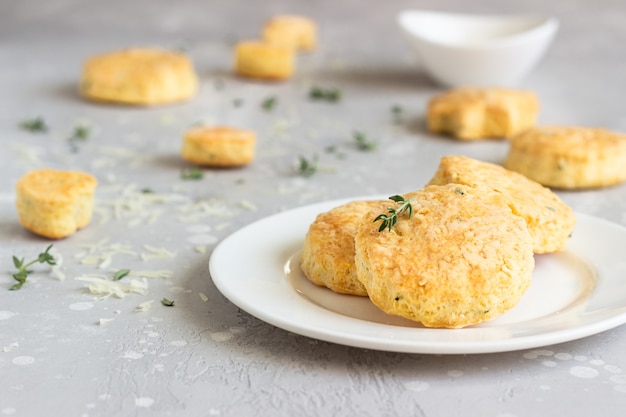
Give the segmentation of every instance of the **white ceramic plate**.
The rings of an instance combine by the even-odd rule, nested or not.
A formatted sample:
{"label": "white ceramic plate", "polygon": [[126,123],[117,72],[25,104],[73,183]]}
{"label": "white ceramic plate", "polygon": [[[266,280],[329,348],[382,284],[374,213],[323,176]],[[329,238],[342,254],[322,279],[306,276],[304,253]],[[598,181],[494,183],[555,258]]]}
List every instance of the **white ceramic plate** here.
{"label": "white ceramic plate", "polygon": [[306,206],[277,214],[248,225],[225,239],[215,248],[210,260],[210,273],[215,284],[222,294],[239,307],[260,319],[288,331],[318,339],[361,348],[412,353],[463,354],[509,351],[543,346],[577,339],[610,329],[626,322],[626,261],[622,250],[626,245],[626,229],[598,218],[577,214],[577,226],[565,252],[537,256],[531,287],[517,306],[494,321],[461,329],[430,329],[413,322],[384,314],[365,297],[341,295],[309,283],[300,271],[298,260],[304,236],[315,215],[349,201],[338,200]]}

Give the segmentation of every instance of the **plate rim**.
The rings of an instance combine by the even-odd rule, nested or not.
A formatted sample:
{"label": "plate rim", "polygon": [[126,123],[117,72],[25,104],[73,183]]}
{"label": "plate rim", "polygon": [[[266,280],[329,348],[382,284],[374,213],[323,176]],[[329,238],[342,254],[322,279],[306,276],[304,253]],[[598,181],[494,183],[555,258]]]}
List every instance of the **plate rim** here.
{"label": "plate rim", "polygon": [[[419,338],[412,340],[404,338],[392,339],[350,334],[326,326],[322,329],[287,318],[277,317],[258,305],[246,301],[232,291],[228,280],[222,280],[219,262],[223,252],[228,250],[231,243],[258,227],[288,216],[308,216],[314,218],[316,214],[346,202],[358,200],[387,199],[380,194],[323,201],[300,206],[267,216],[252,222],[232,233],[217,244],[209,258],[209,275],[221,294],[238,307],[255,317],[278,328],[304,336],[328,342],[359,348],[393,352],[431,354],[475,354],[505,352],[535,348],[576,340],[606,331],[626,323],[626,301],[621,312],[578,326],[569,327],[551,332],[496,340],[469,341],[452,343],[448,341],[432,342],[420,342]],[[339,321],[345,324],[358,324],[377,329],[393,329],[398,333],[409,331],[418,335],[422,332],[454,332],[475,331],[476,328],[452,329],[406,328],[363,320],[331,311],[308,301],[293,288],[290,284],[286,284],[298,300],[297,304],[318,310],[322,318]],[[576,212],[577,224],[583,223],[596,222],[618,230],[626,236],[626,228],[619,224],[597,217],[582,213]],[[294,253],[290,253],[277,268],[277,274],[285,276],[281,271],[288,259]],[[288,246],[290,242],[283,242],[282,246]],[[497,325],[488,329],[498,329]],[[582,259],[589,263],[588,259]]]}

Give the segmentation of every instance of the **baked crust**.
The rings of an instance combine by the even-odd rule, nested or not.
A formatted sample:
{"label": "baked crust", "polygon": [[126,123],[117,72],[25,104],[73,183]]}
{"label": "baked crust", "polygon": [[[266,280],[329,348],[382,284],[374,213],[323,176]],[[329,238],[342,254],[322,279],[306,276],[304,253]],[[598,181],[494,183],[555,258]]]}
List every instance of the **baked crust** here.
{"label": "baked crust", "polygon": [[198,81],[193,65],[187,56],[176,52],[153,48],[131,48],[123,50],[111,52],[94,56],[86,60],[84,64],[79,89],[80,93],[89,100],[119,103],[131,105],[142,105],[149,106],[177,102],[187,100],[196,95],[198,87]]}
{"label": "baked crust", "polygon": [[294,52],[292,48],[284,45],[260,41],[242,41],[237,44],[235,48],[235,73],[244,77],[265,80],[274,80],[278,81],[290,78],[294,72],[295,64]]}
{"label": "baked crust", "polygon": [[256,134],[251,130],[222,126],[211,127],[201,126],[190,129],[185,133],[181,152],[181,156],[186,160],[194,164],[215,167],[234,167],[246,165],[252,162],[255,156],[255,152]]}
{"label": "baked crust", "polygon": [[368,296],[365,288],[357,278],[355,264],[355,249],[354,238],[359,228],[363,222],[373,222],[374,217],[365,216],[375,210],[382,211],[389,202],[381,201],[354,201],[349,203],[336,207],[324,213],[319,214],[309,228],[304,240],[301,261],[301,269],[310,281],[319,286],[323,286],[339,293],[361,296]]}
{"label": "baked crust", "polygon": [[263,27],[262,38],[265,42],[276,44],[284,45],[297,50],[311,51],[316,48],[317,42],[317,29],[314,21],[306,17],[294,15],[278,15],[269,19]]}
{"label": "baked crust", "polygon": [[617,184],[626,180],[626,135],[599,128],[594,128],[563,126],[545,126],[531,129],[510,139],[510,148],[504,163],[506,168],[520,173],[548,187],[567,189],[599,188]]}
{"label": "baked crust", "polygon": [[514,214],[521,216],[526,222],[533,241],[534,252],[539,254],[559,251],[564,249],[573,231],[576,221],[574,211],[549,189],[519,173],[511,171],[499,165],[489,163],[463,156],[446,156],[441,159],[439,167],[428,185],[441,185],[449,183],[456,183],[471,186],[486,186],[503,195]]}
{"label": "baked crust", "polygon": [[22,226],[34,233],[52,239],[64,238],[71,235],[81,228],[85,227],[91,221],[93,210],[93,199],[97,181],[94,177],[86,173],[71,171],[60,171],[48,169],[42,169],[29,172],[21,178],[16,185],[17,198],[16,205],[19,221]]}
{"label": "baked crust", "polygon": [[534,265],[532,241],[524,220],[512,213],[506,201],[501,195],[486,187],[470,187],[458,184],[430,185],[416,192],[404,196],[412,200],[414,212],[411,218],[403,215],[391,230],[378,231],[378,225],[366,221],[355,235],[355,257],[358,279],[365,287],[372,302],[386,313],[400,316],[419,322],[428,327],[458,328],[491,320],[516,305],[529,286]]}
{"label": "baked crust", "polygon": [[461,140],[477,140],[491,138],[506,138],[521,132],[535,125],[539,104],[535,94],[529,91],[500,88],[456,88],[436,96],[429,101],[427,112],[427,121],[428,129],[433,132],[450,135]]}

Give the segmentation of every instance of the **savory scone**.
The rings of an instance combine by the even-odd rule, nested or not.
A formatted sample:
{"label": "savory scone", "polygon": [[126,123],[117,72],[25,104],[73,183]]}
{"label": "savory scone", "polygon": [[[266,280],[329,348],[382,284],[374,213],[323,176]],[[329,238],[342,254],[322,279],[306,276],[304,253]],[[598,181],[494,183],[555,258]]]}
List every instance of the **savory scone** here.
{"label": "savory scone", "polygon": [[559,251],[564,249],[573,231],[576,221],[573,210],[560,199],[555,193],[523,175],[506,169],[501,166],[462,156],[445,156],[441,160],[437,171],[428,184],[433,185],[441,185],[449,183],[456,183],[471,186],[486,186],[502,194],[506,199],[514,214],[521,216],[527,223],[533,242],[534,252],[538,254]]}
{"label": "savory scone", "polygon": [[506,168],[520,173],[546,186],[564,189],[577,189],[594,188],[610,186],[626,180],[626,134],[618,133],[598,128],[554,126],[544,126],[531,129],[510,139],[509,151],[504,163]]}
{"label": "savory scone", "polygon": [[539,105],[536,95],[529,91],[500,88],[468,88],[453,89],[432,98],[428,103],[427,116],[427,123],[429,130],[435,133],[447,134],[461,140],[477,140],[489,138],[506,138],[521,132],[533,126],[536,121]]}
{"label": "savory scone", "polygon": [[492,320],[517,304],[529,286],[534,265],[532,240],[524,220],[513,213],[502,195],[486,187],[471,187],[459,184],[430,185],[404,197],[411,200],[413,214],[402,213],[393,228],[379,231],[379,224],[365,221],[355,236],[355,260],[358,279],[365,287],[372,302],[388,314],[401,316],[421,323],[427,327],[457,328]]}
{"label": "savory scone", "polygon": [[29,172],[21,178],[16,185],[17,198],[16,205],[20,224],[27,229],[36,234],[53,239],[63,238],[71,235],[81,228],[85,227],[91,221],[93,210],[93,199],[97,181],[94,177],[86,173],[71,171],[60,171],[48,169],[42,169]]}
{"label": "savory scone", "polygon": [[306,17],[293,15],[277,15],[268,20],[263,27],[262,38],[265,42],[284,45],[297,50],[302,50],[309,51],[315,49],[317,43],[316,34],[316,25],[314,21]]}
{"label": "savory scone", "polygon": [[295,66],[294,50],[289,46],[261,41],[242,41],[237,44],[235,48],[235,73],[244,77],[265,80],[283,80],[292,76]]}
{"label": "savory scone", "polygon": [[255,151],[256,134],[251,130],[222,126],[211,127],[203,126],[191,128],[185,133],[181,152],[181,156],[186,160],[192,163],[199,165],[215,167],[235,167],[249,164],[254,159]]}
{"label": "savory scone", "polygon": [[319,286],[323,286],[339,293],[362,296],[368,295],[365,288],[357,278],[356,274],[354,256],[354,237],[362,222],[372,220],[364,216],[374,210],[383,210],[390,203],[386,201],[374,201],[355,201],[334,208],[326,212],[319,214],[309,228],[304,241],[301,259],[301,269],[310,281]]}
{"label": "savory scone", "polygon": [[94,56],[86,60],[83,67],[82,78],[79,85],[80,93],[85,97],[92,100],[118,103],[132,105],[143,105],[147,106],[171,103],[191,99],[198,91],[198,79],[192,63],[187,56],[177,52],[153,48],[132,48],[124,50],[116,51]]}

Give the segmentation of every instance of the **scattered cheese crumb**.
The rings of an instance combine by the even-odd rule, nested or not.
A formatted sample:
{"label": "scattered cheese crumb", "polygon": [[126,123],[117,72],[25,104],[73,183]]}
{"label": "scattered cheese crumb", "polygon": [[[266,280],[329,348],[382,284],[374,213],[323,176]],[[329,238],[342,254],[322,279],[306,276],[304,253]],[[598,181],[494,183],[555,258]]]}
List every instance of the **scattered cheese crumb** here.
{"label": "scattered cheese crumb", "polygon": [[203,293],[201,292],[199,293],[198,293],[200,298],[201,298],[203,302],[207,302],[208,301],[208,297]]}
{"label": "scattered cheese crumb", "polygon": [[19,158],[20,162],[25,162],[33,166],[42,166],[42,162],[40,158],[40,154],[44,153],[42,147],[35,147],[31,145],[27,146],[22,144],[16,143],[11,144],[11,148],[19,154]]}
{"label": "scattered cheese crumb", "polygon": [[105,298],[112,296],[116,296],[118,298],[124,298],[129,293],[145,294],[148,287],[147,281],[145,279],[141,280],[128,280],[123,283],[118,281],[111,281],[110,279],[93,276],[82,276],[75,279],[89,283],[87,287],[90,293],[103,296]]}
{"label": "scattered cheese crumb", "polygon": [[143,246],[149,253],[142,253],[141,256],[142,260],[146,261],[151,259],[168,258],[172,258],[176,256],[176,252],[172,252],[164,248],[160,248],[145,244]]}
{"label": "scattered cheese crumb", "polygon": [[206,246],[202,245],[199,245],[194,248],[196,252],[204,254],[205,252],[206,254]]}
{"label": "scattered cheese crumb", "polygon": [[240,204],[241,207],[250,211],[257,211],[258,209],[258,207],[254,204],[251,202],[247,200],[241,200],[239,204]]}
{"label": "scattered cheese crumb", "polygon": [[169,278],[173,275],[173,271],[169,270],[154,270],[140,271],[132,270],[128,275],[146,278]]}
{"label": "scattered cheese crumb", "polygon": [[52,247],[49,251],[53,256],[55,263],[51,268],[50,275],[57,278],[60,281],[64,281],[66,278],[66,276],[62,269],[63,262],[63,258],[61,254],[57,251],[55,247]]}
{"label": "scattered cheese crumb", "polygon": [[141,303],[136,307],[134,311],[139,312],[145,312],[149,310],[150,310],[151,307],[154,300],[150,300]]}
{"label": "scattered cheese crumb", "polygon": [[98,322],[98,325],[103,325],[114,320],[113,318],[100,318]]}

